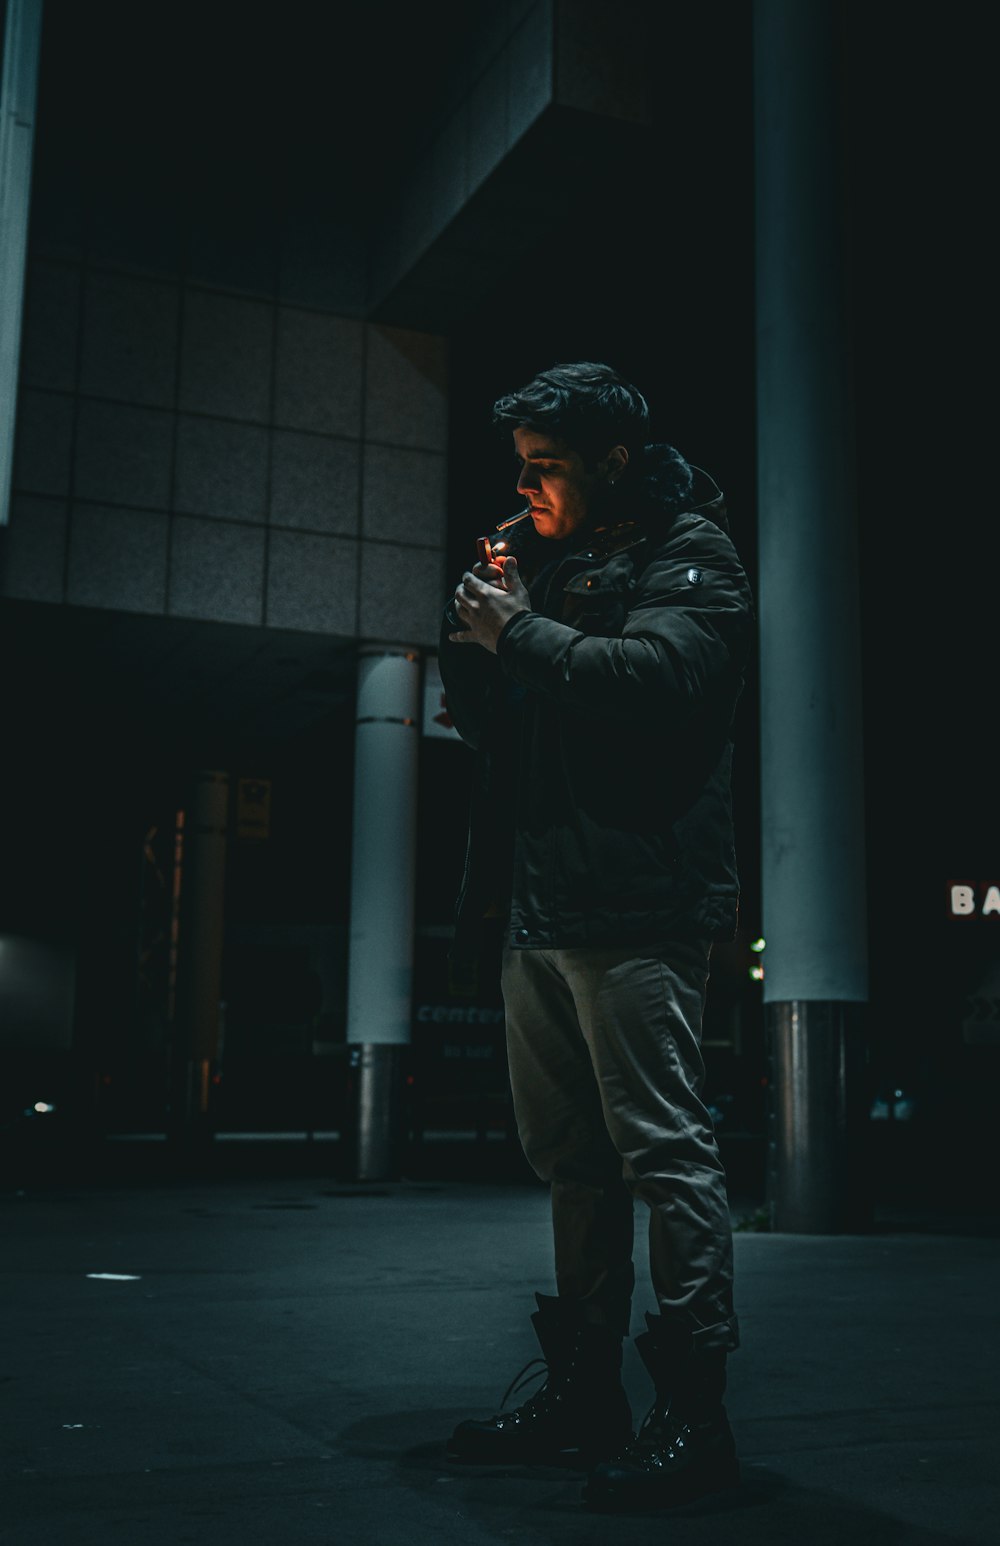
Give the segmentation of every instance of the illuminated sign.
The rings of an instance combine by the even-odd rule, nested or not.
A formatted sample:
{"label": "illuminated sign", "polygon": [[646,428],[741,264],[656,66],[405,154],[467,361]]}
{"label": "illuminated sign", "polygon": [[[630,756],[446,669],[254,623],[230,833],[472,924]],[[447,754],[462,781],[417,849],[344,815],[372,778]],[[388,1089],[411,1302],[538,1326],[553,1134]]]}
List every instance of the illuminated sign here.
{"label": "illuminated sign", "polygon": [[448,1024],[500,1024],[505,1018],[503,1008],[493,1008],[439,1004],[422,1004],[417,1007],[414,1018],[421,1023]]}
{"label": "illuminated sign", "polygon": [[948,882],[948,913],[951,918],[1000,918],[1000,883],[981,882],[974,884],[966,882]]}

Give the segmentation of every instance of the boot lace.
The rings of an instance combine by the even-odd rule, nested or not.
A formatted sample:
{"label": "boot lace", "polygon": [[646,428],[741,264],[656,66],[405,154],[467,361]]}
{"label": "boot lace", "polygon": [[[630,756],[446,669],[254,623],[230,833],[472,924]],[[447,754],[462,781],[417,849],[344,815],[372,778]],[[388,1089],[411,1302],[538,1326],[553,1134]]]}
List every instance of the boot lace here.
{"label": "boot lace", "polygon": [[670,1404],[656,1400],[647,1413],[635,1436],[628,1440],[614,1459],[640,1466],[643,1470],[657,1469],[673,1463],[685,1448],[685,1441],[690,1426],[679,1417],[672,1417]]}
{"label": "boot lace", "polygon": [[[513,1379],[501,1400],[501,1411],[505,1411],[508,1399],[515,1395],[527,1385],[548,1376],[548,1365],[545,1359],[536,1357],[528,1362]],[[522,1404],[527,1407],[539,1402],[545,1392],[545,1385],[539,1388]]]}

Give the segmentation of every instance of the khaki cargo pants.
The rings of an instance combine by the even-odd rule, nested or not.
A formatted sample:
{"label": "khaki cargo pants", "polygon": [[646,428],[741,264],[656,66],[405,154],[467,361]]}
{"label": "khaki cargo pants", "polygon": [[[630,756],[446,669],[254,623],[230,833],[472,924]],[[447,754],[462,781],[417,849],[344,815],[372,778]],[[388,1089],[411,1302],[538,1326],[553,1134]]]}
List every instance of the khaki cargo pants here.
{"label": "khaki cargo pants", "polygon": [[740,1342],[732,1295],[732,1236],[725,1177],[710,1115],[699,1097],[705,1074],[699,1039],[709,970],[709,942],[558,950],[506,948],[502,970],[510,1076],[519,1136],[530,1166],[550,1184],[558,1295],[580,1300],[590,1318],[628,1334],[633,1287],[633,1198],[649,1206],[649,1267],[661,1314],[687,1319],[700,1346],[733,1349]]}

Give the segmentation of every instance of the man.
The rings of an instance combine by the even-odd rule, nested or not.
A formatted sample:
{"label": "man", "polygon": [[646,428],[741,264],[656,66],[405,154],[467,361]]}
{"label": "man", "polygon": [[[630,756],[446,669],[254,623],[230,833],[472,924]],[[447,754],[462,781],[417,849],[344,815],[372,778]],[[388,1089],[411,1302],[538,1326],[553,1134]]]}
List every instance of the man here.
{"label": "man", "polygon": [[[735,936],[738,900],[730,795],[732,726],[754,628],[750,588],[730,538],[720,489],[669,445],[647,445],[648,407],[641,393],[607,365],[586,362],[554,366],[494,405],[494,422],[512,437],[530,518],[511,528],[516,554],[466,571],[446,612],[439,659],[449,712],[462,738],[478,752],[466,868],[457,910],[453,968],[459,974],[473,957],[484,917],[507,917],[502,973],[511,1084],[519,1136],[530,1165],[551,1187],[557,1295],[538,1294],[534,1323],[548,1369],[545,1385],[517,1408],[457,1426],[448,1452],[456,1460],[499,1465],[576,1456],[591,1468],[584,1499],[597,1510],[668,1506],[735,1483],[739,1467],[723,1401],[727,1354],[739,1344],[732,1289],[732,1239],[725,1178],[709,1114],[698,1095],[704,1078],[700,1036],[712,941]],[[620,1372],[633,1288],[633,1197],[649,1205],[649,1267],[658,1307],[636,1345],[656,1387],[652,1410],[636,1436]]]}

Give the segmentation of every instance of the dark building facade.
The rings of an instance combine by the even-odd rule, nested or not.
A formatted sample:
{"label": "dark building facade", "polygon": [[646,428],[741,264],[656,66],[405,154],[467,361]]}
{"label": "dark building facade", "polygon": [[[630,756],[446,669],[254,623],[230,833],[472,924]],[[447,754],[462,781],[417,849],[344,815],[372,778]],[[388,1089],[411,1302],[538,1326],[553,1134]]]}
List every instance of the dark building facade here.
{"label": "dark building facade", "polygon": [[[43,17],[9,523],[3,531],[7,852],[0,928],[12,965],[0,1051],[20,1072],[8,1120],[53,1089],[97,1131],[154,1129],[166,1120],[178,1011],[178,852],[194,874],[196,783],[208,771],[226,777],[217,978],[199,991],[220,1004],[211,1046],[212,1110],[224,1127],[337,1128],[349,1061],[352,858],[358,855],[358,670],[367,653],[417,664],[422,708],[413,764],[411,1074],[476,1096],[460,1120],[504,1121],[498,999],[488,983],[475,1006],[450,1000],[442,958],[460,869],[469,768],[465,751],[434,717],[434,655],[440,609],[478,534],[515,507],[509,454],[488,425],[492,399],[559,358],[606,358],[644,387],[657,428],[726,488],[735,541],[758,577],[753,5],[537,0],[403,6],[46,4]],[[974,97],[961,87],[978,24],[962,7],[943,41],[903,6],[835,5],[841,111],[842,240],[851,301],[844,344],[853,368],[859,546],[870,992],[867,1021],[872,1109],[898,1117],[884,1146],[986,1115],[996,1069],[1000,859],[989,755],[990,572],[983,515],[986,434],[967,359],[981,328],[975,206],[983,155]],[[745,893],[740,939],[718,955],[708,1054],[716,1094],[740,1108],[732,1126],[763,1146],[764,1017],[750,944],[762,933],[758,681],[753,670],[741,708],[735,793]],[[952,885],[972,887],[973,911],[951,908]]]}

